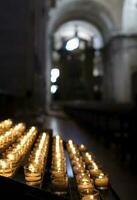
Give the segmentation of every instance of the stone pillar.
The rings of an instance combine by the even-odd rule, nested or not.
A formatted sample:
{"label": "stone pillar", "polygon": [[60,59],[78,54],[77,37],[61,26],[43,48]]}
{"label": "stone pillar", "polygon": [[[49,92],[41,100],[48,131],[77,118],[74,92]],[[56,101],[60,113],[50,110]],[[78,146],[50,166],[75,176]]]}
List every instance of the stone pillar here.
{"label": "stone pillar", "polygon": [[33,91],[34,95],[33,102],[35,110],[37,109],[39,111],[43,111],[45,110],[46,98],[46,92],[47,94],[46,86],[47,66],[47,60],[46,62],[47,56],[47,31],[48,11],[48,4],[46,0],[42,1],[43,0],[35,0],[35,5],[33,0],[32,3],[34,10],[34,32],[33,51],[33,59],[34,67],[33,65],[34,73],[33,80],[34,78],[33,87]]}
{"label": "stone pillar", "polygon": [[137,36],[128,36],[121,35],[113,37],[110,41],[109,41],[104,50],[104,99],[108,101],[112,101],[116,103],[131,103],[133,99],[132,98],[132,89],[131,78],[133,71],[137,71]]}
{"label": "stone pillar", "polygon": [[48,34],[46,34],[46,40],[47,38],[45,45],[46,45],[46,49],[45,64],[45,87],[46,85],[45,90],[45,99],[46,103],[45,105],[45,109],[47,113],[50,112],[51,96],[50,87],[51,89],[51,76],[52,60],[52,37]]}

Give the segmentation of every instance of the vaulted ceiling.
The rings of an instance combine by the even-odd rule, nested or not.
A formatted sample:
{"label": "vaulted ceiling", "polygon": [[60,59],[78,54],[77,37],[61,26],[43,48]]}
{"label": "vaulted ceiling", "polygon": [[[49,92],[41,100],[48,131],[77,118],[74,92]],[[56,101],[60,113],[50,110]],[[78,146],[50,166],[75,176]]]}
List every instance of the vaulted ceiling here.
{"label": "vaulted ceiling", "polygon": [[83,0],[57,0],[56,7],[50,11],[49,33],[50,34],[52,34],[57,31],[60,26],[67,22],[74,20],[82,20],[90,23],[97,28],[97,30],[101,33],[105,43],[112,35],[117,35],[115,34],[123,33],[128,34],[137,33],[137,28],[136,24],[137,20],[137,0]]}

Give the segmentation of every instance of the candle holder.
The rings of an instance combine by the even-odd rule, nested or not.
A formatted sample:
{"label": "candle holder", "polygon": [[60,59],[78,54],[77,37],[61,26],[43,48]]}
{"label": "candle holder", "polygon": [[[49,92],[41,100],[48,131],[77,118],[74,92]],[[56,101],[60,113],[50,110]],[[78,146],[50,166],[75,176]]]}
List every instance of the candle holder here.
{"label": "candle holder", "polygon": [[84,173],[85,171],[85,167],[83,165],[79,164],[78,165],[73,167],[73,171],[75,175],[79,173]]}
{"label": "candle holder", "polygon": [[20,123],[16,125],[12,128],[11,128],[7,131],[0,135],[0,148],[2,151],[14,142],[15,142],[16,139],[23,133],[25,129],[25,125],[22,123]]}
{"label": "candle holder", "polygon": [[24,166],[24,168],[25,180],[28,185],[29,182],[32,186],[33,183],[34,185],[37,184],[41,183],[41,181],[43,177],[44,172],[42,171],[40,165],[37,165],[33,163],[30,163]]}
{"label": "candle holder", "polygon": [[52,187],[54,191],[54,193],[63,194],[67,192],[68,184],[67,170],[66,163],[66,159],[64,153],[63,141],[61,137],[59,136],[55,136],[57,137],[53,137],[52,152],[52,157],[51,174],[51,179]]}
{"label": "candle holder", "polygon": [[89,174],[86,172],[82,173],[79,173],[75,176],[77,184],[78,183],[80,183],[82,179],[87,178],[85,179],[90,179],[90,181],[93,185],[93,179],[91,179]]}
{"label": "candle holder", "polygon": [[9,160],[5,159],[0,159],[0,176],[8,177],[12,177],[13,171],[12,164],[13,163],[9,162]]}
{"label": "candle holder", "polygon": [[87,149],[85,145],[81,144],[79,147],[80,152],[82,152],[82,153],[87,151]]}
{"label": "candle holder", "polygon": [[91,153],[87,152],[83,154],[83,159],[86,164],[86,165],[88,169],[92,168],[95,162],[94,159],[94,155]]}
{"label": "candle holder", "polygon": [[53,177],[55,178],[52,177],[52,186],[55,193],[59,194],[63,194],[67,192],[68,186],[68,177],[66,176],[65,176],[61,178],[62,177],[58,178]]}
{"label": "candle holder", "polygon": [[77,166],[79,164],[83,164],[83,162],[82,157],[74,157],[71,161],[72,166]]}
{"label": "candle holder", "polygon": [[[19,164],[25,155],[26,153],[29,149],[30,148],[35,137],[37,132],[36,129],[32,128],[30,128],[28,132],[27,132],[23,135],[17,139],[16,143],[15,143],[9,147],[6,151],[2,153],[2,158],[7,160],[7,162],[11,164],[11,168],[12,168],[11,172],[11,176],[13,176],[15,172],[19,165]],[[24,131],[24,125],[20,124],[16,125],[16,132],[14,128],[13,130],[15,131],[14,134],[16,135],[21,134],[21,131]],[[8,134],[10,135],[9,133],[5,133],[8,135]],[[33,140],[31,140],[32,138]]]}
{"label": "candle holder", "polygon": [[0,134],[1,134],[8,130],[12,127],[13,123],[14,122],[10,119],[6,119],[8,120],[3,120],[5,121],[0,122]]}
{"label": "candle holder", "polygon": [[42,133],[37,139],[33,149],[31,152],[29,157],[27,161],[25,166],[24,167],[24,172],[26,183],[29,185],[36,185],[40,184],[41,185],[42,183],[45,170],[45,164],[47,157],[48,152],[49,136],[47,133]]}
{"label": "candle holder", "polygon": [[84,195],[81,200],[100,200],[100,198],[99,191],[98,191],[94,189],[92,194],[88,195]]}
{"label": "candle holder", "polygon": [[104,190],[108,189],[109,185],[109,180],[108,175],[102,173],[97,177],[96,177],[94,181],[96,188],[100,190]]}
{"label": "candle holder", "polygon": [[90,169],[89,172],[92,178],[94,179],[99,176],[102,172],[102,170],[98,168],[92,168],[94,169]]}
{"label": "candle holder", "polygon": [[92,194],[94,189],[94,185],[90,182],[82,182],[84,183],[80,183],[76,186],[78,187],[78,191],[81,197],[85,195],[87,195]]}

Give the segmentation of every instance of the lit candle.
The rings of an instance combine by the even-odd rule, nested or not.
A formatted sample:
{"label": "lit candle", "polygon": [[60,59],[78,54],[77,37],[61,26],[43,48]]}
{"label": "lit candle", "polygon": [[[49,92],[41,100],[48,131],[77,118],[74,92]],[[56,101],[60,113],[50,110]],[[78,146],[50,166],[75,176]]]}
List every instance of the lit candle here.
{"label": "lit candle", "polygon": [[75,166],[74,165],[73,170],[75,174],[80,173],[84,173],[85,171],[84,165],[83,167],[81,164],[79,164]]}
{"label": "lit candle", "polygon": [[71,162],[72,165],[76,165],[74,164],[78,165],[76,164],[81,163],[83,162],[82,157],[77,157],[73,158],[73,160]]}
{"label": "lit candle", "polygon": [[104,189],[108,188],[109,182],[108,176],[102,173],[97,177],[95,179],[95,186],[100,189]]}
{"label": "lit candle", "polygon": [[1,176],[10,177],[12,176],[12,167],[11,163],[7,160],[3,159],[0,159],[0,174]]}
{"label": "lit candle", "polygon": [[71,145],[73,145],[73,141],[72,140],[68,140],[68,144]]}
{"label": "lit candle", "polygon": [[[52,153],[52,159],[51,174],[52,186],[54,190],[58,192],[63,191],[61,192],[66,192],[66,190],[68,186],[68,178],[66,172],[66,161],[64,153],[63,141],[62,141],[61,137],[57,136],[53,138]],[[71,145],[71,142],[70,143]]]}
{"label": "lit candle", "polygon": [[97,167],[98,168],[90,169],[89,171],[92,178],[94,178],[98,176],[99,176],[100,173],[102,173],[102,170]]}
{"label": "lit candle", "polygon": [[12,152],[12,153],[7,154],[7,158],[12,161],[16,162],[17,158],[17,154]]}
{"label": "lit candle", "polygon": [[58,179],[60,178],[55,179],[57,178],[52,179],[52,184],[54,189],[56,190],[63,191],[63,192],[67,190],[68,186],[68,178],[66,175],[65,177]]}
{"label": "lit candle", "polygon": [[87,152],[83,155],[84,160],[86,163],[87,164],[92,164],[94,162],[93,157],[93,155],[91,153]]}
{"label": "lit candle", "polygon": [[90,178],[90,182],[93,183],[93,180],[92,180],[87,172],[83,172],[85,173],[80,173],[76,174],[76,178],[77,184],[79,181],[80,183],[83,178],[88,178],[86,179]]}
{"label": "lit candle", "polygon": [[92,194],[92,193],[94,189],[94,185],[90,182],[86,181],[82,183],[79,183],[78,186],[78,190],[79,192],[82,196],[86,194]]}
{"label": "lit candle", "polygon": [[31,185],[40,184],[42,181],[43,176],[44,172],[44,168],[47,156],[48,151],[49,135],[45,133],[42,133],[38,138],[32,151],[28,159],[27,163],[24,168],[25,179],[27,184]]}
{"label": "lit candle", "polygon": [[100,196],[98,191],[97,190],[93,190],[93,193],[89,195],[84,195],[81,200],[100,200]]}
{"label": "lit candle", "polygon": [[81,152],[85,152],[87,149],[85,145],[81,144],[79,148],[79,149]]}
{"label": "lit candle", "polygon": [[27,181],[31,181],[29,182],[34,181],[40,181],[42,177],[41,171],[39,170],[38,166],[33,165],[35,164],[30,163],[29,165],[24,167],[25,179]]}
{"label": "lit candle", "polygon": [[5,120],[1,122],[0,123],[0,134],[1,134],[5,131],[6,131],[10,128],[12,127],[13,123],[11,119],[6,119],[8,120]]}

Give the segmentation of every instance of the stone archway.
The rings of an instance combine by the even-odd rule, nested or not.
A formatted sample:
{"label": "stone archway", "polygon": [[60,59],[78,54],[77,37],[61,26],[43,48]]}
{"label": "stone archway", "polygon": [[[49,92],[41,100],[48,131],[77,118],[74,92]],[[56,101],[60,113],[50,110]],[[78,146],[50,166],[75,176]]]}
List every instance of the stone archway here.
{"label": "stone archway", "polygon": [[[57,96],[64,100],[67,99],[76,99],[76,98],[88,100],[94,99],[94,93],[93,89],[95,84],[99,84],[98,82],[102,79],[100,71],[97,63],[97,61],[95,65],[93,64],[95,60],[96,55],[95,52],[100,50],[104,45],[102,34],[99,31],[99,30],[90,23],[84,21],[78,20],[74,20],[65,23],[58,28],[54,34],[54,45],[53,51],[55,55],[53,63],[53,68],[58,67],[61,73],[61,75],[56,83],[58,84]],[[80,49],[71,53],[65,49],[65,41],[69,40],[75,36],[77,30],[77,35],[79,39],[80,45]],[[99,75],[93,75],[94,66],[96,65],[96,70]],[[71,95],[72,92],[67,92],[69,91],[76,91]],[[56,84],[51,81],[51,85]],[[81,43],[83,47],[81,50]],[[64,44],[63,41],[63,37],[64,39]],[[66,82],[69,81],[69,84]],[[74,88],[75,85],[75,90]]]}
{"label": "stone archway", "polygon": [[[48,65],[47,73],[48,75],[46,79],[47,83],[47,91],[51,92],[50,91],[50,84],[49,86],[50,79],[49,81],[50,73],[50,68],[52,65],[50,55],[51,51],[50,47],[51,49],[52,36],[57,29],[63,24],[69,21],[74,20],[82,20],[90,23],[94,25],[99,30],[102,35],[105,44],[114,33],[118,31],[118,27],[116,21],[112,15],[111,11],[106,7],[101,3],[103,2],[87,0],[83,1],[79,0],[74,0],[76,1],[66,1],[66,3],[62,4],[55,9],[51,14],[51,18],[49,22],[49,34],[48,47],[49,55],[47,60],[48,62],[47,67]],[[46,102],[50,102],[50,93],[46,96],[48,97],[48,101]]]}

